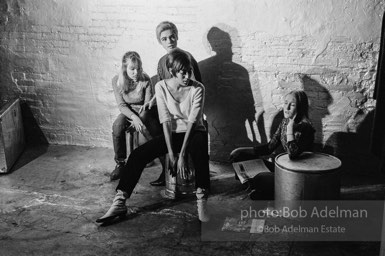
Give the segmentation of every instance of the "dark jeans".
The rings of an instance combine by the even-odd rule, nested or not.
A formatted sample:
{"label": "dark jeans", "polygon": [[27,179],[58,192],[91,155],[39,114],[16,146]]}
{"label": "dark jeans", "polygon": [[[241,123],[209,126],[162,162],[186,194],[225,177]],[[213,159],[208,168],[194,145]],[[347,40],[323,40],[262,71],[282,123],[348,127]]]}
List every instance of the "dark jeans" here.
{"label": "dark jeans", "polygon": [[[253,177],[248,183],[251,189],[256,190],[250,195],[251,199],[256,200],[274,200],[274,170],[275,164],[263,159],[266,166],[270,171],[269,173],[260,173]],[[241,153],[235,160],[234,162],[238,162],[243,161],[255,159],[259,158],[259,156],[246,154]]]}
{"label": "dark jeans", "polygon": [[[138,182],[143,170],[148,162],[149,162],[160,156],[164,155],[168,153],[164,135],[161,135],[156,137],[135,149],[130,155],[125,166],[117,188],[125,192],[130,196],[133,190]],[[207,132],[201,131],[193,131],[190,136],[186,152],[190,153],[195,170],[196,187],[209,190],[210,185],[208,150]],[[172,133],[172,144],[174,153],[179,153],[182,146],[185,133]]]}
{"label": "dark jeans", "polygon": [[[124,162],[127,157],[126,136],[126,131],[132,132],[136,130],[131,126],[131,119],[126,117],[124,114],[119,114],[119,115],[114,122],[112,128],[113,145],[115,154],[114,158],[116,162]],[[162,133],[162,128],[158,120],[158,116],[156,107],[154,106],[150,110],[142,111],[142,113],[138,114],[143,123],[146,127],[150,134],[150,135],[154,137]]]}

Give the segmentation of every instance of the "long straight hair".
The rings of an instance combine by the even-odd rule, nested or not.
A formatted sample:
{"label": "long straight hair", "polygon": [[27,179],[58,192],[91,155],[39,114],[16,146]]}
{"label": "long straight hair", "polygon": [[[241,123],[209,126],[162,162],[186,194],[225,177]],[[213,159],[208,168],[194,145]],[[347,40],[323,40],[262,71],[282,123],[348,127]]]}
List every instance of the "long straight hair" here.
{"label": "long straight hair", "polygon": [[126,93],[134,89],[135,87],[135,83],[132,79],[128,77],[127,72],[127,66],[131,63],[135,65],[138,65],[138,81],[142,81],[144,80],[144,76],[142,66],[142,62],[140,56],[137,52],[133,51],[129,51],[124,54],[122,58],[122,62],[120,70],[118,76],[118,85],[121,90],[121,93]]}
{"label": "long straight hair", "polygon": [[286,95],[292,95],[296,99],[297,109],[297,114],[295,120],[296,123],[302,122],[306,122],[310,123],[308,112],[309,110],[309,105],[308,98],[305,92],[301,90],[294,90],[290,92]]}

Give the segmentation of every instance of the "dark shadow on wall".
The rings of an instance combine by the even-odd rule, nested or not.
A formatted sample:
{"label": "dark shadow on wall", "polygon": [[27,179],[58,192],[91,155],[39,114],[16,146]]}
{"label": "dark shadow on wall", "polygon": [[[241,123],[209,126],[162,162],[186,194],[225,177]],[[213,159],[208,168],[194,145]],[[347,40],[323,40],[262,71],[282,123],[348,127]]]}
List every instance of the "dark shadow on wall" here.
{"label": "dark shadow on wall", "polygon": [[26,145],[24,150],[14,165],[11,169],[11,172],[15,171],[26,165],[42,155],[47,152],[49,144],[44,134],[38,124],[32,113],[32,112],[27,103],[22,103],[21,108],[23,119],[25,137]]}
{"label": "dark shadow on wall", "polygon": [[324,134],[323,133],[323,126],[322,119],[326,117],[326,116],[330,114],[328,108],[333,102],[333,99],[331,95],[328,90],[317,81],[313,79],[309,76],[305,74],[300,74],[299,77],[301,81],[304,90],[308,97],[310,105],[309,108],[309,117],[316,132],[315,135],[315,142],[319,145],[315,148],[319,148],[322,143]]}
{"label": "dark shadow on wall", "polygon": [[[261,98],[258,85],[254,85],[252,90],[248,70],[241,65],[233,62],[233,49],[240,48],[240,43],[233,43],[239,39],[237,30],[224,24],[220,24],[209,29],[207,36],[207,40],[212,51],[216,53],[215,55],[198,63],[202,75],[202,79],[206,89],[205,110],[209,127],[210,143],[210,159],[216,161],[227,161],[231,151],[237,147],[254,145],[258,143],[256,133],[253,127],[253,122],[257,121],[258,130],[262,142],[266,142],[266,135],[263,120],[263,112],[256,117],[256,112],[253,92],[257,94],[256,97]],[[248,136],[248,128],[251,132],[252,140]]]}
{"label": "dark shadow on wall", "polygon": [[21,102],[20,106],[22,115],[23,127],[24,131],[25,147],[22,153],[14,164],[9,172],[12,172],[17,170],[31,162],[40,156],[47,152],[48,146],[49,144],[46,138],[34,116],[27,102]]}
{"label": "dark shadow on wall", "polygon": [[48,141],[35,118],[31,109],[28,104],[29,103],[23,102],[21,105],[21,109],[23,118],[24,130],[26,141],[27,144],[32,146],[39,145],[49,145]]}
{"label": "dark shadow on wall", "polygon": [[[343,170],[345,174],[350,174],[371,175],[379,173],[379,160],[373,156],[370,151],[370,140],[373,122],[374,114],[373,110],[365,114],[363,110],[359,110],[353,118],[355,123],[358,123],[356,130],[349,132],[336,132],[331,135],[326,142],[323,151],[326,153],[334,155],[341,159],[343,166]],[[379,182],[384,182],[384,180],[380,180]]]}
{"label": "dark shadow on wall", "polygon": [[370,155],[370,146],[369,148],[373,116],[374,118],[374,111],[369,111],[366,115],[363,110],[358,110],[354,117],[354,122],[358,123],[356,131],[346,132],[336,132],[331,135],[326,142],[324,147],[325,151],[329,152],[337,156],[349,156]]}
{"label": "dark shadow on wall", "polygon": [[274,116],[270,131],[270,138],[272,137],[277,130],[280,124],[284,117],[284,115],[283,110],[281,110]]}
{"label": "dark shadow on wall", "polygon": [[342,161],[343,180],[343,186],[360,185],[364,183],[369,183],[384,182],[376,178],[357,178],[357,174],[362,175],[375,174],[378,167],[378,161],[370,154],[369,149],[370,137],[373,118],[373,110],[366,113],[359,109],[351,121],[354,123],[355,130],[350,132],[334,132],[323,145],[323,124],[322,119],[329,115],[328,107],[333,103],[333,99],[328,90],[308,75],[301,74],[300,78],[303,86],[303,90],[307,93],[310,103],[309,116],[316,131],[316,144],[314,150],[330,154],[336,156]]}

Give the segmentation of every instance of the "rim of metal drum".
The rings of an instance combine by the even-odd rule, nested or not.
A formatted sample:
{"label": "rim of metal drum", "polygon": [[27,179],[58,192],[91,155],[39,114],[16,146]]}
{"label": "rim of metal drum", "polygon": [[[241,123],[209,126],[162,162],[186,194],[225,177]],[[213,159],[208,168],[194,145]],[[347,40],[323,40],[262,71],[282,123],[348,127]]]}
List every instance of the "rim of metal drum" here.
{"label": "rim of metal drum", "polygon": [[341,168],[342,164],[341,160],[334,156],[327,154],[319,152],[310,152],[306,151],[302,153],[305,153],[318,154],[333,158],[339,162],[339,166],[336,168],[327,170],[313,171],[309,171],[297,169],[290,169],[283,166],[277,163],[277,159],[283,155],[287,154],[289,153],[282,153],[278,154],[275,158],[275,166],[276,166],[286,171],[289,171],[303,173],[309,173],[313,174],[326,173],[338,171]]}

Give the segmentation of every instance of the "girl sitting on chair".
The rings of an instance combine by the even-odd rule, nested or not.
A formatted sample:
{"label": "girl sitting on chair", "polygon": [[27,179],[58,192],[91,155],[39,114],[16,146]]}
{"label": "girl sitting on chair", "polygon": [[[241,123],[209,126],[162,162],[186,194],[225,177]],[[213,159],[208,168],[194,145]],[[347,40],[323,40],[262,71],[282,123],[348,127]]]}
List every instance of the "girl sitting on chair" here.
{"label": "girl sitting on chair", "polygon": [[141,59],[138,53],[133,51],[129,51],[123,55],[120,71],[118,75],[113,78],[112,85],[117,104],[121,112],[114,122],[112,127],[113,133],[113,144],[115,155],[116,166],[110,175],[110,181],[119,179],[127,157],[126,146],[126,131],[131,132],[136,131],[142,133],[147,140],[161,133],[161,129],[155,108],[151,109],[153,103],[151,99],[153,95],[151,81],[148,75],[143,72]]}

